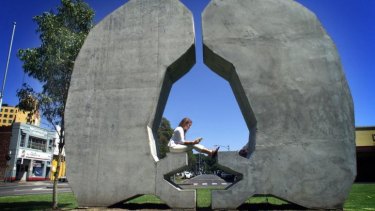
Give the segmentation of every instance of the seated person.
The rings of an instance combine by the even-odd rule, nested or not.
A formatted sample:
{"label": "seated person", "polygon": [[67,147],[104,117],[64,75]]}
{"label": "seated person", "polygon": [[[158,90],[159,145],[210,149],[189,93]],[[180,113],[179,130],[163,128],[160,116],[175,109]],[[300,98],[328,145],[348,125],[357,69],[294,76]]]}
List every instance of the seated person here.
{"label": "seated person", "polygon": [[184,118],[179,124],[179,126],[175,129],[173,134],[168,144],[171,153],[172,152],[185,152],[192,149],[193,148],[202,153],[204,153],[212,157],[216,157],[219,149],[219,147],[213,150],[210,150],[204,147],[203,145],[199,144],[202,139],[203,138],[198,138],[193,141],[186,141],[185,139],[185,135],[187,131],[188,131],[192,124],[192,120],[188,118]]}

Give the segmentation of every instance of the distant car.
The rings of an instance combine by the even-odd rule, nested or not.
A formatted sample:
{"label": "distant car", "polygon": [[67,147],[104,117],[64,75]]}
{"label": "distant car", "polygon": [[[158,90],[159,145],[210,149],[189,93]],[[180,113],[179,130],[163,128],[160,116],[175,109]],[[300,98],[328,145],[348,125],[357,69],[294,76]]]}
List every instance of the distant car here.
{"label": "distant car", "polygon": [[184,171],[184,177],[187,179],[189,179],[193,177],[192,173],[188,171]]}

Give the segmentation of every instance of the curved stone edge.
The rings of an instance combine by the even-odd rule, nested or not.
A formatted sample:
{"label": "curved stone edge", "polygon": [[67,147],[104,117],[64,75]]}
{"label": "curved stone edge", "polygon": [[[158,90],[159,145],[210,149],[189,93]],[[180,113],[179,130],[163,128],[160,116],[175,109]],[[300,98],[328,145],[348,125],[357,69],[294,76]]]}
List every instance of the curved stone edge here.
{"label": "curved stone edge", "polygon": [[[347,183],[343,185],[339,185],[342,187],[333,188],[340,194],[333,196],[329,193],[325,193],[330,197],[319,197],[322,196],[319,191],[314,194],[314,191],[310,193],[310,196],[314,198],[310,200],[307,195],[307,198],[293,197],[288,197],[288,194],[280,192],[282,188],[279,190],[272,191],[264,182],[257,180],[264,175],[259,175],[259,173],[263,173],[266,178],[271,179],[275,179],[268,173],[272,172],[263,168],[265,164],[261,161],[266,161],[271,159],[272,155],[266,156],[267,155],[262,156],[261,152],[264,153],[271,152],[268,150],[278,150],[279,153],[275,153],[276,158],[278,158],[280,162],[275,162],[281,164],[284,162],[289,162],[290,160],[285,158],[282,153],[291,153],[289,147],[287,143],[281,143],[280,146],[281,147],[286,144],[285,148],[281,149],[277,149],[278,145],[277,143],[274,147],[273,144],[269,144],[262,142],[262,145],[257,145],[257,149],[251,159],[252,161],[256,160],[259,162],[249,162],[249,165],[253,167],[253,172],[258,172],[258,178],[251,174],[247,174],[250,178],[252,175],[252,184],[244,183],[249,187],[254,186],[258,186],[254,192],[254,193],[265,194],[270,194],[274,195],[278,197],[285,196],[280,198],[282,198],[295,203],[300,204],[303,206],[313,208],[338,208],[342,207],[345,197],[346,193],[350,190],[351,183]],[[326,166],[330,166],[338,172],[343,173],[343,176],[339,175],[342,181],[354,180],[355,176],[355,163],[352,162],[351,158],[355,153],[353,146],[348,146],[351,143],[345,143],[347,146],[339,147],[339,150],[334,150],[336,153],[335,157],[325,153],[319,156],[325,156],[330,160]],[[313,146],[311,151],[307,150],[306,151],[306,147],[317,142],[318,143],[325,142],[327,145],[327,149],[342,144],[339,140],[334,140],[333,139],[331,143],[327,143],[326,140],[305,140],[292,147],[296,151],[292,152],[303,156],[304,154],[309,153],[314,157],[318,158],[314,163],[321,162],[317,155],[320,152],[315,152],[314,149],[318,149]],[[236,206],[226,204],[219,202],[214,202],[220,200],[216,198],[221,194],[230,197],[235,198],[239,196],[242,197],[239,193],[241,191],[233,191],[229,189],[224,191],[215,191],[215,197],[213,194],[213,201],[212,207],[219,208],[233,208]],[[344,75],[341,79],[342,87],[342,92],[348,94],[342,97],[349,99],[346,101],[352,104],[352,102],[350,95],[350,91],[346,92],[346,90],[349,90]],[[226,51],[223,49],[211,48],[212,46],[206,42],[207,37],[204,37],[204,46],[209,50],[205,50],[205,52],[215,52],[210,54],[215,54],[222,55],[221,52]],[[312,172],[317,172],[316,176],[320,177],[322,175],[320,171],[319,165],[308,165],[308,161],[306,163],[303,157],[299,160],[301,164],[305,163],[310,167]],[[345,138],[344,142],[354,142],[353,133],[353,127],[348,127],[346,132],[349,136],[347,141]],[[332,42],[328,35],[324,35],[324,41],[327,46],[331,47],[329,42]],[[334,166],[341,160],[347,160],[346,164],[340,167]],[[228,37],[228,40],[222,39],[217,41],[232,42],[235,37]],[[224,158],[226,159],[231,159],[226,162],[228,166],[232,167],[231,162],[232,158],[234,161],[236,157],[231,158]],[[325,182],[331,184],[330,179],[333,183],[336,178],[329,176],[328,180]],[[305,8],[299,5],[301,9],[306,11],[316,19],[315,15],[314,15]],[[352,109],[347,109],[348,113],[352,112],[351,113],[351,123],[354,119]],[[314,184],[313,186],[312,183],[304,183],[308,186],[307,189],[314,188]],[[311,28],[319,29],[320,26],[318,22]],[[263,133],[262,132],[261,136],[261,140],[268,136]],[[330,60],[335,57],[335,52],[332,52],[333,56],[326,59]],[[219,164],[221,161],[221,165],[225,165],[223,159],[219,159]],[[219,4],[225,1],[220,1],[211,1],[211,3],[214,2]],[[252,191],[249,192],[245,190],[250,197],[253,193]],[[319,186],[318,190],[324,190],[325,187]],[[319,178],[313,176],[313,180],[319,181]],[[220,35],[220,31],[216,31],[215,35]],[[231,1],[230,4],[234,4],[238,1]],[[320,28],[322,33],[321,35],[324,34],[324,29]],[[215,69],[211,68],[215,71],[218,71],[220,76],[220,70]],[[288,172],[281,172],[285,175],[283,176],[288,175]],[[227,192],[233,192],[233,195],[224,193]],[[225,64],[218,67],[224,69]],[[232,20],[227,20],[226,24],[230,23]],[[216,14],[223,14],[219,12],[221,11],[216,11]],[[266,188],[259,187],[263,184]],[[220,42],[216,42],[213,46],[215,46]],[[345,158],[345,155],[349,155],[349,158]],[[307,193],[309,190],[302,190]],[[232,201],[228,199],[228,204]],[[240,3],[246,3],[244,0]],[[205,28],[203,20],[203,29]],[[220,53],[214,51],[216,50],[220,51]],[[296,168],[292,168],[291,170],[296,170]],[[298,10],[297,7],[292,9]],[[241,48],[245,46],[246,44],[243,46],[241,44]],[[232,64],[233,68],[232,69],[235,70],[234,66]],[[219,61],[218,64],[223,63]],[[293,3],[290,0],[289,3]],[[238,12],[239,15],[242,12]],[[243,39],[244,42],[247,39]],[[305,170],[309,170],[307,167]],[[339,178],[335,181],[340,180]],[[339,65],[338,63],[334,65]],[[241,168],[246,168],[245,166]],[[270,147],[266,146],[270,145]],[[308,177],[304,179],[308,179]],[[243,178],[246,180],[247,178]],[[319,195],[318,197],[315,195]],[[236,199],[232,200],[236,201]],[[230,69],[232,68],[225,68]]]}
{"label": "curved stone edge", "polygon": [[159,196],[161,200],[165,201],[168,205],[173,208],[177,208],[194,209],[196,206],[196,190],[183,190],[173,185],[164,178],[168,175],[172,175],[175,173],[180,172],[188,166],[188,158],[187,153],[167,153],[167,156],[158,162],[156,166],[156,184],[155,195]]}
{"label": "curved stone edge", "polygon": [[[137,14],[139,8],[132,10],[124,11],[125,7],[140,3],[143,9],[151,9],[155,12],[155,8],[145,8],[151,4],[163,4],[171,3],[178,9],[183,10],[178,19],[186,23],[177,25],[181,27],[192,27],[184,37],[184,42],[176,41],[179,46],[171,45],[170,40],[158,36],[158,53],[155,69],[165,69],[165,74],[157,85],[158,94],[151,98],[154,102],[154,110],[143,112],[143,114],[150,114],[148,120],[142,128],[138,127],[132,134],[126,133],[131,138],[138,137],[138,143],[127,143],[130,150],[121,157],[117,154],[123,152],[124,143],[118,143],[109,147],[102,141],[109,137],[101,137],[97,142],[90,139],[79,140],[80,147],[75,147],[76,151],[68,150],[67,154],[74,155],[81,163],[69,169],[68,174],[75,193],[80,206],[109,206],[122,200],[123,201],[144,194],[156,194],[155,181],[157,172],[156,166],[159,161],[156,155],[156,146],[152,131],[156,131],[158,124],[158,115],[162,114],[170,88],[171,84],[188,71],[195,62],[194,30],[191,12],[177,0],[161,0],[157,2],[153,0],[132,0],[115,11],[116,14],[129,12]],[[110,96],[94,92],[104,86],[99,76],[90,69],[105,66],[104,70],[108,70],[108,65],[113,65],[108,61],[94,64],[83,58],[88,57],[94,60],[107,57],[112,51],[108,52],[110,46],[117,51],[123,46],[115,44],[111,37],[124,32],[120,30],[112,31],[116,24],[123,24],[131,19],[121,21],[121,17],[116,16],[111,13],[92,30],[89,35],[90,42],[84,42],[87,48],[84,53],[82,50],[77,58],[82,60],[74,65],[87,71],[85,73],[74,71],[76,78],[72,77],[73,88],[69,93],[76,92],[67,99],[75,104],[76,113],[66,117],[77,118],[88,112],[94,113],[93,111],[98,105],[91,105],[87,103],[91,99],[100,98],[114,100]],[[80,130],[81,135],[86,138],[90,131],[99,133],[96,120]],[[71,137],[77,137],[72,133],[77,127],[68,123],[66,136],[67,140]],[[174,37],[180,38],[177,34],[184,30],[176,29],[170,30],[169,25],[163,25],[168,29],[167,34],[175,30]],[[98,167],[98,163],[103,164],[108,171],[94,171]],[[88,90],[83,89],[78,84],[88,84]],[[154,93],[145,93],[134,97],[145,97]],[[104,33],[104,36],[92,36],[92,33]],[[156,28],[160,33],[165,33],[166,29]],[[149,43],[134,41],[146,47]],[[163,21],[174,20],[163,16]],[[95,146],[90,151],[84,146]],[[109,157],[104,155],[111,147]],[[105,183],[102,178],[112,178]],[[176,56],[181,56],[173,62],[169,64]],[[112,82],[111,87],[121,83]],[[154,27],[147,27],[147,30],[154,30]],[[128,33],[137,33],[137,30],[132,30]],[[105,51],[97,52],[101,48],[105,48]],[[114,167],[114,159],[119,164]],[[73,178],[73,174],[83,175]],[[103,39],[109,41],[109,43],[103,43]],[[165,50],[175,52],[167,54]],[[105,129],[112,129],[109,124]],[[196,206],[193,202],[188,207]],[[89,180],[86,175],[95,179]],[[101,144],[107,148],[102,150]],[[113,78],[118,82],[119,77]],[[136,125],[131,125],[132,129],[140,123]],[[129,116],[135,115],[133,111]],[[68,145],[73,146],[68,140]],[[139,183],[139,178],[144,177]],[[116,59],[122,59],[118,55]],[[151,67],[145,70],[153,70]],[[77,93],[82,94],[78,98]],[[112,91],[118,93],[117,89]],[[137,24],[131,27],[138,27]],[[145,143],[140,143],[141,139]],[[67,156],[68,163],[70,158]],[[138,90],[137,93],[143,90]]]}
{"label": "curved stone edge", "polygon": [[182,77],[192,68],[196,61],[195,58],[196,57],[195,52],[195,44],[193,43],[187,51],[178,59],[174,62],[168,67],[162,83],[161,89],[157,103],[155,107],[156,108],[153,114],[150,116],[154,117],[150,119],[147,128],[149,139],[149,143],[152,155],[155,161],[159,161],[159,157],[158,150],[156,150],[160,148],[159,144],[154,137],[157,137],[157,130],[160,124],[165,107],[172,87],[174,83]]}
{"label": "curved stone edge", "polygon": [[219,165],[219,168],[231,173],[236,173],[241,175],[241,180],[232,185],[224,190],[212,190],[212,200],[211,209],[236,209],[255,193],[255,186],[249,186],[252,188],[248,188],[250,183],[252,183],[250,174],[248,173],[252,171],[249,159],[239,156],[237,152],[219,152],[217,164]]}

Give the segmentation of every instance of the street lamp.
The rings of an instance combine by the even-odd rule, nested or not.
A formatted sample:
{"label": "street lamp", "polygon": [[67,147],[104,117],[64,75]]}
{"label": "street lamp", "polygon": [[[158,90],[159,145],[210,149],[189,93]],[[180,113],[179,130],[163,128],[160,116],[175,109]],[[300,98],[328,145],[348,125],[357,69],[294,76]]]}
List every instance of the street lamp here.
{"label": "street lamp", "polygon": [[227,149],[227,151],[230,151],[230,147],[228,144],[227,146],[221,145],[213,145],[216,147],[223,147]]}
{"label": "street lamp", "polygon": [[3,98],[4,96],[4,91],[6,79],[9,65],[9,62],[11,54],[12,47],[14,35],[16,26],[16,22],[14,22],[13,25],[13,29],[10,43],[10,47],[9,48],[7,60],[6,67],[4,74],[3,82],[1,91],[0,96],[0,110],[1,110]]}

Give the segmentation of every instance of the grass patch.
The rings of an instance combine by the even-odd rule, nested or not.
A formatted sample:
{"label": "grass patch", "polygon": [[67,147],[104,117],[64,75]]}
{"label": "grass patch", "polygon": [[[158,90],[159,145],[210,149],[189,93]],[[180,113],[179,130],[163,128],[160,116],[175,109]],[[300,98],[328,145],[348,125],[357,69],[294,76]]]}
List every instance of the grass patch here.
{"label": "grass patch", "polygon": [[[197,207],[200,208],[209,208],[211,204],[211,189],[201,188],[199,190],[198,188],[196,192],[197,194]],[[142,205],[149,204],[157,204],[161,205],[166,203],[162,201],[156,196],[152,195],[144,195],[139,197],[138,197],[128,201],[125,203],[125,208],[127,206],[126,204],[132,204],[130,205],[138,204]]]}
{"label": "grass patch", "polygon": [[142,196],[135,198],[126,202],[126,203],[135,204],[165,204],[164,202],[160,200],[157,196],[153,195],[142,195]]}
{"label": "grass patch", "polygon": [[347,211],[356,210],[371,210],[375,211],[375,184],[354,184],[349,195],[349,196],[344,205],[344,210],[349,210]]}
{"label": "grass patch", "polygon": [[[40,195],[10,196],[4,197],[0,197],[0,210],[51,210],[52,202],[52,194],[42,194]],[[375,211],[375,184],[354,184],[349,196],[344,205],[344,211],[365,210]],[[259,210],[260,209],[264,210],[271,209],[296,209],[296,207],[284,201],[274,197],[255,196],[248,199],[240,208],[241,209]],[[168,208],[163,201],[162,201],[157,197],[153,195],[143,195],[143,196],[133,199],[125,203],[125,208],[132,209],[166,209]],[[211,207],[211,188],[200,188],[196,190],[197,192],[197,209],[206,209]],[[75,197],[72,193],[58,193],[59,207],[60,209],[65,210],[73,209],[78,207]]]}
{"label": "grass patch", "polygon": [[265,204],[280,205],[289,204],[289,203],[280,199],[270,196],[255,196],[250,198],[244,203],[251,204]]}
{"label": "grass patch", "polygon": [[197,207],[200,208],[210,208],[211,204],[211,189],[201,188],[196,190],[197,198]]}
{"label": "grass patch", "polygon": [[[25,210],[29,211],[34,210],[51,210],[52,206],[52,194],[40,194],[36,195],[13,196],[0,197],[0,210]],[[73,193],[58,193],[58,202],[59,208],[64,209],[72,209],[78,206],[75,198]]]}

